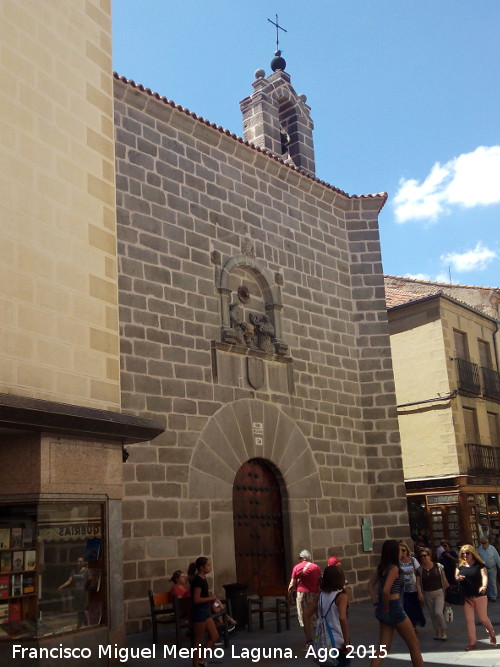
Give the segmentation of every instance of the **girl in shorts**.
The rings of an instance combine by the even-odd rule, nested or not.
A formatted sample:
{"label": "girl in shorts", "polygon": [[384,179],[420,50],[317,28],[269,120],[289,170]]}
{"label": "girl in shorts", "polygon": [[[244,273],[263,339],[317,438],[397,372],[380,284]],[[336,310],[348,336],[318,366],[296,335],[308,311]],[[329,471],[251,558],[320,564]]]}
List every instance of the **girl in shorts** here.
{"label": "girl in shorts", "polygon": [[191,583],[191,596],[192,600],[191,609],[191,617],[193,632],[193,667],[204,667],[206,661],[199,659],[204,655],[201,649],[207,633],[209,637],[207,643],[203,647],[210,650],[218,639],[218,632],[214,621],[211,617],[211,603],[218,599],[215,595],[209,595],[208,583],[205,576],[212,571],[211,562],[205,557],[199,557],[195,562],[197,574],[194,577]]}
{"label": "girl in shorts", "polygon": [[379,667],[386,656],[391,647],[395,629],[399,633],[409,649],[413,667],[424,667],[418,639],[411,622],[405,612],[403,606],[403,597],[404,579],[399,568],[399,543],[395,540],[386,540],[382,546],[380,563],[370,579],[369,585],[370,595],[376,608],[375,615],[380,624],[378,656],[372,659],[370,667]]}
{"label": "girl in shorts", "polygon": [[[186,576],[182,570],[176,570],[172,575],[171,580],[173,583],[170,593],[175,595],[179,598],[187,598],[191,597],[191,584],[186,583]],[[225,608],[217,597],[210,605],[211,613],[214,614],[225,611]],[[228,614],[226,614],[228,625],[227,629],[230,635],[235,632],[237,621]],[[196,567],[195,563],[191,563],[188,569],[192,571],[191,581],[194,579],[196,571]],[[224,622],[222,617],[219,615],[214,619],[218,627],[222,626]]]}

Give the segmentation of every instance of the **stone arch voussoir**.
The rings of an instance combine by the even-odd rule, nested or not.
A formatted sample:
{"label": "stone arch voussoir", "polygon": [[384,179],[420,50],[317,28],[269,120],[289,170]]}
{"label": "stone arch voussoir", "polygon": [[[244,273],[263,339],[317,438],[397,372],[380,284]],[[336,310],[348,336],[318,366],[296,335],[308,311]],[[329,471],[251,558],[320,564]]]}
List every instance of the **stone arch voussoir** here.
{"label": "stone arch voussoir", "polygon": [[188,486],[189,498],[211,500],[231,499],[234,477],[243,463],[253,458],[259,458],[270,462],[280,474],[286,487],[288,499],[308,499],[321,497],[321,485],[317,466],[306,438],[295,422],[276,406],[253,399],[243,399],[225,406],[210,418],[200,435],[194,449],[191,461]]}

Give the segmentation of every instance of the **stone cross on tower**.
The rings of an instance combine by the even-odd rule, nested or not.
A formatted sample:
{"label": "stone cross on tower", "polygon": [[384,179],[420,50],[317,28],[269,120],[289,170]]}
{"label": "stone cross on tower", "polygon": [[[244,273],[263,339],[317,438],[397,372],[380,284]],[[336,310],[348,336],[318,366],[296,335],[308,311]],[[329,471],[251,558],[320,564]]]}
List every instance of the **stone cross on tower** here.
{"label": "stone cross on tower", "polygon": [[270,19],[268,19],[269,22],[273,24],[276,28],[276,50],[279,51],[279,29],[280,29],[285,32],[287,32],[288,31],[278,24],[278,16],[276,13],[276,22],[275,22]]}
{"label": "stone cross on tower", "polygon": [[271,64],[272,74],[266,78],[264,70],[260,69],[255,72],[256,79],[252,84],[254,93],[240,102],[240,106],[243,116],[243,135],[245,140],[271,152],[288,163],[311,175],[315,176],[315,161],[313,139],[313,122],[310,116],[310,108],[306,103],[307,99],[305,95],[298,95],[290,84],[290,76],[286,71],[286,62],[279,49],[279,30],[287,32],[278,22],[278,16],[276,13],[276,21],[268,20],[276,29],[276,42],[277,50]]}

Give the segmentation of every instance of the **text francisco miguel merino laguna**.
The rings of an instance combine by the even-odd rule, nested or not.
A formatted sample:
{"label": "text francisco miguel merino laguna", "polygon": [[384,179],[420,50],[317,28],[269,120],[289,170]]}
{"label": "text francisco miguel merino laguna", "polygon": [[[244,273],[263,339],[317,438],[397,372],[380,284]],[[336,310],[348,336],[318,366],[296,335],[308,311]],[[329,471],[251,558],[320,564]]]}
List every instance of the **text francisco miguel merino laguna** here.
{"label": "text francisco miguel merino laguna", "polygon": [[[167,657],[192,659],[195,648],[178,648],[174,645],[163,645],[163,651],[154,645],[148,648],[129,647],[120,647],[116,644],[112,645],[99,645],[94,653],[91,648],[66,647],[61,644],[51,647],[26,647],[15,643],[12,647],[12,658],[63,659],[68,658],[88,660],[94,657],[102,658],[104,657],[116,659],[123,663],[131,659],[155,659],[158,652],[158,657],[169,658]],[[236,659],[245,659],[257,662],[264,658],[277,658],[292,659],[296,657],[291,648],[269,647],[259,647],[245,648],[232,645],[230,649],[230,655],[226,656],[225,650],[219,646],[212,649],[201,649],[201,660],[222,659],[227,656]]]}

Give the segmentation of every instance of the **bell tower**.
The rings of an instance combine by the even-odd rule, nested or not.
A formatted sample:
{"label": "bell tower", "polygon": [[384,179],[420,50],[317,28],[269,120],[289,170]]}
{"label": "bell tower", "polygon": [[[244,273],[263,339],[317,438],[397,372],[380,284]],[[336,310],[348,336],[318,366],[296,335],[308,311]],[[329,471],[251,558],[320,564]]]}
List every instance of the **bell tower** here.
{"label": "bell tower", "polygon": [[313,122],[310,116],[310,108],[306,103],[307,99],[305,95],[297,95],[290,82],[290,76],[285,70],[286,62],[278,49],[271,63],[272,74],[266,77],[264,70],[260,69],[255,72],[256,79],[252,84],[254,92],[239,103],[243,116],[243,136],[245,140],[271,152],[285,161],[311,175],[315,176],[315,163],[313,139]]}

